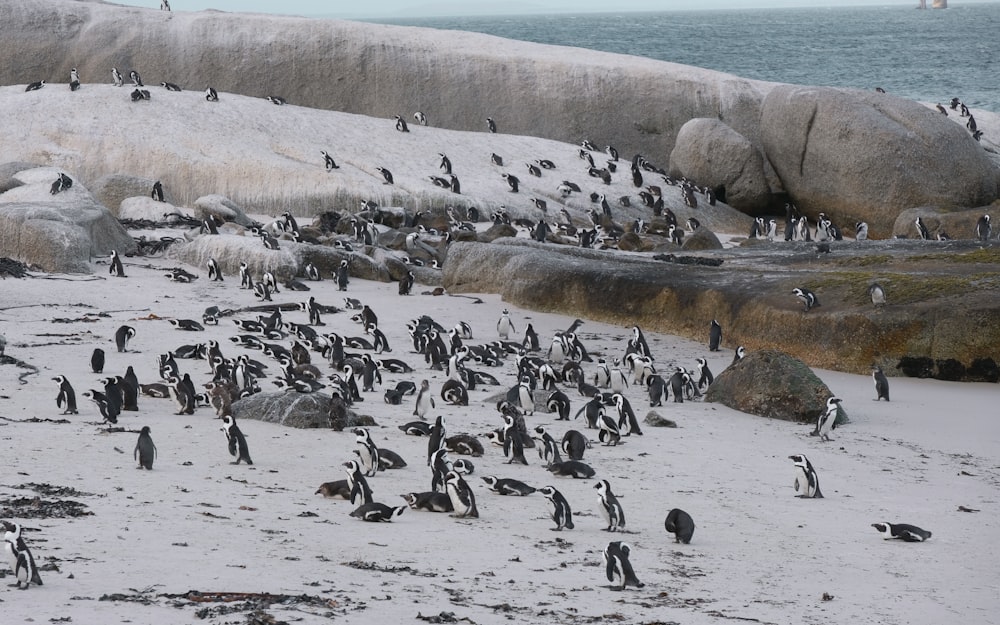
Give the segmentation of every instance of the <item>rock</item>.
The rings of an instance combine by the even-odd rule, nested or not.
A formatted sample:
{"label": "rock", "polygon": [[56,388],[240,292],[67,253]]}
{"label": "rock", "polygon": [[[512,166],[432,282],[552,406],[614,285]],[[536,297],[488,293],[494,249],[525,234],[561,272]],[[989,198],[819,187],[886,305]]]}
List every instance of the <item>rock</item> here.
{"label": "rock", "polygon": [[825,412],[827,399],[834,395],[803,361],[776,350],[766,349],[752,352],[717,375],[705,395],[705,401],[719,403],[742,412],[771,418],[808,423],[815,423],[821,413]]}
{"label": "rock", "polygon": [[693,251],[716,250],[723,249],[723,245],[714,232],[704,226],[702,226],[690,233],[684,238],[681,249],[685,251]]}
{"label": "rock", "polygon": [[845,230],[858,221],[868,222],[870,238],[888,238],[898,214],[909,207],[926,205],[981,206],[992,202],[998,195],[997,171],[982,149],[960,125],[915,102],[880,93],[843,89],[782,85],[770,90],[764,101],[761,116],[761,139],[765,154],[797,207],[814,219],[821,210]]}
{"label": "rock", "polygon": [[500,238],[507,237],[514,237],[517,235],[517,231],[512,225],[500,223],[501,224],[495,224],[486,230],[480,233],[478,237],[479,241],[486,242],[492,242]]}
{"label": "rock", "polygon": [[185,215],[185,212],[166,202],[158,202],[147,196],[125,198],[120,204],[117,217],[121,220],[146,220],[156,222],[170,221],[171,216],[177,217]]}
{"label": "rock", "polygon": [[251,227],[254,223],[244,211],[231,200],[221,195],[212,194],[200,197],[194,202],[195,216],[199,219],[205,219],[208,215],[212,215],[222,222],[234,222],[243,227]]}
{"label": "rock", "polygon": [[233,416],[238,419],[251,419],[303,429],[318,428],[328,428],[340,431],[346,427],[377,426],[371,416],[359,415],[348,408],[346,420],[335,423],[331,420],[330,411],[331,396],[322,392],[306,393],[298,393],[293,391],[274,392],[260,392],[232,403]]}
{"label": "rock", "polygon": [[[97,199],[111,211],[115,216],[120,218],[119,207],[126,198],[141,197],[151,198],[151,192],[155,180],[139,176],[116,173],[99,177],[91,187],[91,191]],[[174,202],[168,188],[164,188],[164,200],[170,203]]]}
{"label": "rock", "polygon": [[22,184],[14,176],[19,172],[40,167],[38,163],[18,162],[8,162],[0,164],[0,193],[3,193]]}
{"label": "rock", "polygon": [[713,189],[719,201],[744,212],[754,213],[766,208],[769,202],[771,191],[766,179],[763,155],[748,139],[717,118],[696,118],[688,121],[681,127],[669,160],[669,172],[671,176],[688,178],[700,186],[707,186]]}
{"label": "rock", "polygon": [[80,182],[74,179],[73,186],[54,195],[50,192],[52,184],[64,170],[53,168],[37,168],[19,172],[11,178],[20,184],[0,194],[0,257],[9,257],[50,272],[87,273],[91,271],[90,261],[92,257],[108,255],[113,248],[123,254],[132,254],[136,248],[135,242],[104,206],[100,205]]}
{"label": "rock", "polygon": [[676,428],[677,426],[676,422],[662,416],[655,411],[651,411],[645,416],[644,423],[652,427],[659,427]]}
{"label": "rock", "polygon": [[642,239],[635,232],[627,232],[620,237],[618,243],[617,248],[622,251],[638,251],[643,250],[644,246]]}
{"label": "rock", "polygon": [[919,216],[930,233],[932,238],[936,239],[938,235],[944,233],[951,239],[976,239],[976,225],[979,218],[985,214],[998,215],[994,220],[993,230],[995,239],[999,231],[995,219],[1000,218],[1000,214],[992,207],[988,206],[962,210],[947,206],[921,207],[913,208],[900,212],[894,224],[891,236],[896,237],[915,239],[919,237],[915,222]]}

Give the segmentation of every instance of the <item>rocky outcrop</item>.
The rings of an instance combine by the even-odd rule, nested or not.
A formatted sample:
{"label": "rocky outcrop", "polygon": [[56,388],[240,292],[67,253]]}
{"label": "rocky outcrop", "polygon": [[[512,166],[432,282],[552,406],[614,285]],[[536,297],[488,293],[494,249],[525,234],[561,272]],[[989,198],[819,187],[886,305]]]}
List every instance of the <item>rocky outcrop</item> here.
{"label": "rocky outcrop", "polygon": [[377,425],[370,416],[358,414],[349,408],[346,412],[346,418],[335,422],[330,413],[331,396],[322,392],[302,393],[289,391],[274,393],[257,393],[232,403],[233,416],[238,419],[251,419],[303,429],[320,428],[341,430],[348,427],[368,427]]}
{"label": "rocky outcrop", "polygon": [[144,196],[126,198],[120,202],[117,217],[121,220],[141,220],[155,222],[168,222],[172,220],[189,214],[166,202],[160,202]]}
{"label": "rocky outcrop", "polygon": [[134,241],[104,206],[100,205],[83,185],[77,181],[68,189],[52,194],[52,183],[65,171],[53,168],[37,168],[16,173],[12,179],[19,184],[0,195],[0,257],[10,257],[48,272],[90,273],[90,259],[95,256],[107,256],[113,249],[125,254],[131,253],[137,248]]}
{"label": "rocky outcrop", "polygon": [[813,217],[823,211],[845,229],[860,221],[868,221],[871,238],[888,237],[899,212],[910,207],[927,205],[980,206],[992,202],[998,195],[997,171],[981,147],[962,126],[915,102],[874,92],[840,89],[783,85],[770,90],[764,101],[759,125],[764,153],[799,209]]}
{"label": "rocky outcrop", "polygon": [[[824,384],[803,361],[776,350],[766,349],[752,352],[717,375],[705,394],[705,401],[719,403],[736,410],[750,414],[783,420],[811,423],[815,423],[820,414],[825,413],[827,400],[835,394]],[[842,418],[838,413],[838,425]]]}
{"label": "rocky outcrop", "polygon": [[684,177],[696,181],[698,185],[711,187],[718,198],[734,208],[750,214],[769,207],[771,190],[765,175],[765,161],[760,151],[745,137],[717,118],[697,118],[687,122],[681,127],[669,160],[669,173],[675,177]]}
{"label": "rocky outcrop", "polygon": [[213,194],[200,197],[193,203],[196,218],[204,220],[211,215],[220,223],[232,222],[244,227],[249,227],[253,225],[253,220],[248,217],[243,209],[230,199],[221,195]]}
{"label": "rocky outcrop", "polygon": [[[1000,361],[1000,250],[967,240],[936,243],[897,240],[835,243],[830,254],[818,255],[814,243],[774,243],[702,253],[644,256],[536,243],[522,239],[501,239],[494,243],[453,243],[443,269],[443,285],[450,293],[495,292],[516,305],[643,328],[707,341],[710,320],[717,318],[724,328],[725,349],[743,345],[750,351],[768,348],[779,349],[817,367],[867,374],[874,362],[893,374],[904,357],[930,358],[931,362],[954,360],[977,372],[988,361]],[[791,291],[798,286],[815,291],[823,306],[806,313]],[[880,282],[889,294],[887,306],[873,307],[866,291],[871,283]]]}
{"label": "rocky outcrop", "polygon": [[[136,197],[146,197],[151,199],[151,191],[155,180],[147,178],[125,174],[116,173],[100,177],[89,186],[93,195],[117,217],[119,217],[119,208],[124,199]],[[173,204],[172,194],[165,188],[164,200]]]}
{"label": "rocky outcrop", "polygon": [[990,214],[992,222],[992,238],[996,239],[1000,232],[1000,208],[991,206],[968,209],[960,209],[938,206],[940,207],[918,207],[903,211],[897,217],[892,230],[892,237],[909,238],[920,238],[915,222],[919,216],[934,240],[938,239],[940,234],[949,239],[977,239],[976,226],[979,219],[985,214]]}

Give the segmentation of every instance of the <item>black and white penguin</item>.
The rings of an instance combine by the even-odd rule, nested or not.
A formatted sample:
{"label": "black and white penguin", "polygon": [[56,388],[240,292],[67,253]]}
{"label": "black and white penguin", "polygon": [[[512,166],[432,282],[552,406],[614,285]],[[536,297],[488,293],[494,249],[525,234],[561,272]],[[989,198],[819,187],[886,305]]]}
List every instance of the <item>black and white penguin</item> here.
{"label": "black and white penguin", "polygon": [[712,352],[719,351],[722,338],[722,327],[716,319],[713,319],[711,323],[709,337],[709,350]]}
{"label": "black and white penguin", "polygon": [[872,523],[872,525],[882,536],[884,540],[897,539],[907,542],[923,542],[931,538],[932,532],[925,530],[913,525],[907,524],[894,524],[886,522]]}
{"label": "black and white penguin", "polygon": [[416,111],[413,116],[415,121],[422,126],[428,126],[426,115],[421,111]]}
{"label": "black and white penguin", "polygon": [[454,511],[452,516],[460,518],[478,518],[479,516],[474,494],[471,488],[458,472],[454,471],[449,471],[445,477],[446,492],[451,500]]}
{"label": "black and white penguin", "polygon": [[835,397],[831,397],[827,400],[825,412],[818,417],[816,430],[822,441],[830,441],[829,432],[835,429],[841,399]]}
{"label": "black and white penguin", "polygon": [[207,265],[207,268],[210,281],[223,281],[223,276],[220,268],[217,261],[213,258],[209,258]]}
{"label": "black and white penguin", "polygon": [[508,173],[504,173],[500,175],[507,183],[510,192],[514,193],[518,193],[519,189],[520,180],[515,176]]}
{"label": "black and white penguin", "polygon": [[409,493],[401,495],[411,509],[418,510],[425,510],[431,512],[453,512],[454,510],[449,496],[445,493],[430,491],[418,493]]}
{"label": "black and white penguin", "polygon": [[133,327],[126,325],[122,325],[117,330],[115,334],[115,340],[118,353],[119,352],[126,352],[130,340],[135,336],[136,332]]}
{"label": "black and white penguin", "polygon": [[501,433],[504,457],[508,458],[506,464],[518,463],[526,466],[528,463],[524,455],[524,444],[518,424],[519,419],[505,413],[502,417],[504,423]]}
{"label": "black and white penguin", "polygon": [[562,390],[554,390],[546,400],[546,406],[550,413],[558,413],[558,420],[569,420],[569,416],[571,404],[567,395]]}
{"label": "black and white penguin", "polygon": [[664,524],[666,532],[674,534],[676,543],[689,544],[694,532],[695,525],[691,516],[681,509],[674,508],[668,512]]}
{"label": "black and white penguin", "polygon": [[152,470],[153,462],[157,452],[156,447],[151,437],[149,426],[144,426],[141,430],[134,451],[134,459],[138,459],[140,469]]}
{"label": "black and white penguin", "polygon": [[858,241],[863,241],[868,239],[868,231],[869,227],[867,223],[863,221],[858,221],[855,226],[855,239]]}
{"label": "black and white penguin", "polygon": [[53,378],[53,380],[59,382],[59,391],[56,399],[57,407],[63,409],[62,415],[73,414],[78,414],[75,392],[71,384],[65,376],[61,375]]}
{"label": "black and white penguin", "polygon": [[[588,439],[580,432],[576,430],[568,430],[564,435],[561,441],[561,446],[564,453],[566,453],[570,460],[579,461],[583,459],[585,452],[590,446]],[[553,461],[550,465],[555,463]]]}
{"label": "black and white penguin", "polygon": [[114,66],[111,71],[112,71],[113,85],[117,87],[123,87],[123,77],[121,73]]}
{"label": "black and white penguin", "polygon": [[500,339],[506,341],[512,334],[516,334],[516,329],[511,319],[508,309],[503,309],[501,316],[497,323],[497,332]]}
{"label": "black and white penguin", "polygon": [[611,590],[623,591],[627,586],[633,586],[637,588],[643,588],[644,584],[637,579],[630,561],[631,548],[629,544],[621,541],[615,541],[609,543],[602,553],[608,581],[612,583]]}
{"label": "black and white penguin", "polygon": [[408,271],[404,276],[400,278],[398,285],[398,294],[402,296],[410,295],[415,279],[415,275],[412,271]]}
{"label": "black and white penguin", "polygon": [[120,256],[117,250],[111,250],[110,258],[111,257],[109,268],[109,274],[116,277],[126,277]]}
{"label": "black and white penguin", "polygon": [[731,366],[739,361],[745,357],[746,351],[744,346],[740,345],[736,349],[734,353],[734,357],[732,363],[729,365]]}
{"label": "black and white penguin", "polygon": [[395,130],[402,132],[409,132],[408,126],[405,120],[399,115],[395,115],[394,117],[396,121],[395,126]]}
{"label": "black and white penguin", "polygon": [[69,84],[71,91],[75,91],[79,89],[81,85],[79,74],[76,68],[72,68],[70,72],[70,80]]}
{"label": "black and white penguin", "polygon": [[870,298],[873,304],[877,308],[884,306],[886,302],[886,293],[884,288],[879,283],[874,283],[870,285],[868,290]]}
{"label": "black and white penguin", "polygon": [[206,101],[213,102],[218,102],[218,94],[216,90],[212,87],[208,86],[205,92],[205,97]]}
{"label": "black and white penguin", "polygon": [[3,526],[5,530],[4,539],[4,549],[7,555],[16,580],[16,586],[23,590],[28,588],[32,582],[39,586],[43,585],[33,557],[22,536],[22,528],[20,524],[14,524],[4,521]]}
{"label": "black and white penguin", "polygon": [[547,500],[551,509],[551,517],[557,526],[552,531],[560,531],[564,529],[574,529],[574,524],[572,518],[572,511],[570,506],[563,494],[552,486],[545,486],[538,490]]}
{"label": "black and white penguin", "polygon": [[201,323],[191,319],[169,319],[168,322],[173,326],[179,330],[188,331],[204,331],[204,328]]}
{"label": "black and white penguin", "polygon": [[551,435],[547,432],[543,426],[536,426],[535,431],[537,435],[533,437],[541,443],[537,446],[539,457],[548,465],[554,462],[562,462],[560,454],[559,445]]}
{"label": "black and white penguin", "polygon": [[991,218],[989,214],[985,214],[977,220],[976,228],[975,229],[977,238],[981,241],[985,242],[991,237],[992,233],[991,222]]}
{"label": "black and white penguin", "polygon": [[183,89],[178,85],[174,83],[168,82],[160,82],[161,86],[168,91],[179,92]]}
{"label": "black and white penguin", "polygon": [[331,171],[335,169],[339,169],[339,167],[333,158],[327,151],[321,150],[321,154],[322,154],[324,158],[325,168],[327,172]]}
{"label": "black and white penguin", "polygon": [[283,105],[287,102],[285,98],[278,96],[270,95],[266,96],[266,100],[271,103],[279,106]]}
{"label": "black and white penguin", "polygon": [[[546,468],[552,473],[557,476],[570,477],[577,479],[590,479],[596,474],[595,470],[587,464],[577,460],[568,460],[561,462],[553,462]],[[565,439],[564,441],[564,450],[565,448]]]}
{"label": "black and white penguin", "polygon": [[141,77],[137,71],[131,69],[129,76],[132,82],[134,87],[140,88],[144,86]]}
{"label": "black and white penguin", "polygon": [[796,471],[796,475],[794,483],[794,487],[798,497],[803,498],[823,498],[819,484],[818,475],[805,455],[800,454],[788,456],[793,460]]}
{"label": "black and white penguin", "polygon": [[791,292],[804,304],[804,311],[808,313],[812,308],[820,306],[818,299],[813,291],[803,288],[796,288]]}
{"label": "black and white penguin", "polygon": [[362,504],[348,515],[369,522],[390,522],[395,518],[400,516],[408,509],[407,506],[392,507],[378,502],[371,502]]}
{"label": "black and white penguin", "polygon": [[607,524],[605,531],[613,532],[625,529],[625,517],[623,509],[617,498],[611,490],[610,483],[606,480],[599,480],[594,487],[598,492],[601,513]]}
{"label": "black and white penguin", "polygon": [[889,396],[889,385],[888,380],[880,366],[874,364],[872,371],[872,375],[877,396],[875,401],[878,401],[884,398],[888,402],[890,401]]}
{"label": "black and white penguin", "polygon": [[500,495],[509,496],[526,496],[536,492],[536,489],[518,480],[510,478],[500,478],[491,475],[480,478],[487,484],[489,489]]}
{"label": "black and white penguin", "polygon": [[155,201],[160,202],[164,202],[164,196],[163,189],[161,181],[158,180],[154,182],[151,192],[151,198]]}
{"label": "black and white penguin", "polygon": [[915,221],[915,225],[918,231],[919,238],[923,240],[930,240],[931,238],[929,231],[923,222],[921,217],[917,217]]}
{"label": "black and white penguin", "polygon": [[697,385],[700,390],[704,390],[714,382],[714,377],[708,365],[707,359],[703,358],[697,358],[696,361],[698,365],[699,373],[699,378],[697,382]]}
{"label": "black and white penguin", "polygon": [[35,91],[40,89],[44,87],[47,81],[44,80],[29,83],[26,87],[25,92]]}
{"label": "black and white penguin", "polygon": [[241,461],[245,461],[249,465],[254,465],[250,457],[247,443],[244,435],[236,423],[233,415],[226,415],[222,417],[224,425],[221,429],[225,432],[228,442],[228,448],[230,455],[238,459],[231,464],[240,464]]}
{"label": "black and white penguin", "polygon": [[365,474],[368,477],[375,476],[380,469],[380,457],[379,450],[372,438],[367,428],[359,428],[352,430],[356,437],[360,461]]}
{"label": "black and white penguin", "polygon": [[375,168],[382,176],[384,180],[383,184],[386,184],[390,185],[394,184],[393,174],[386,168],[380,166]]}
{"label": "black and white penguin", "polygon": [[497,126],[494,119],[488,116],[486,119],[488,131],[491,133],[497,133]]}
{"label": "black and white penguin", "polygon": [[99,348],[95,348],[92,353],[90,361],[92,371],[99,374],[103,372],[103,368],[105,363],[105,353],[103,349]]}
{"label": "black and white penguin", "polygon": [[422,380],[421,385],[416,397],[414,412],[412,414],[424,420],[431,409],[435,408],[434,400],[430,389],[428,380]]}

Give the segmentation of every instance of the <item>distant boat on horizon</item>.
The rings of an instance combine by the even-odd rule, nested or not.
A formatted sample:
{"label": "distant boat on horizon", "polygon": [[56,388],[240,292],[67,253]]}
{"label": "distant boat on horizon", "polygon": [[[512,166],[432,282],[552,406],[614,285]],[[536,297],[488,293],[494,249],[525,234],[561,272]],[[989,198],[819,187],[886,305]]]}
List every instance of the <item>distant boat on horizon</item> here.
{"label": "distant boat on horizon", "polygon": [[[936,9],[947,9],[947,0],[932,0],[931,8]],[[918,9],[927,9],[927,0],[919,0]]]}

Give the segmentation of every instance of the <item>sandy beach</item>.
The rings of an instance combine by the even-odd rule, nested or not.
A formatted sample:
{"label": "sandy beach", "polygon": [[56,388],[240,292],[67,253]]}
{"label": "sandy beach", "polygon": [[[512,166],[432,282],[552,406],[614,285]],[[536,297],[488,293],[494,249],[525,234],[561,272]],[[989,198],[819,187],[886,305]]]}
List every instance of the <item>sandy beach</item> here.
{"label": "sandy beach", "polygon": [[[413,419],[413,396],[392,407],[381,396],[398,381],[428,379],[450,434],[478,435],[487,448],[469,477],[481,515],[477,520],[409,510],[391,523],[365,523],[349,516],[352,504],[314,494],[321,482],[343,479],[342,463],[353,458],[354,434],[327,430],[301,430],[241,419],[255,465],[231,465],[221,424],[210,407],[180,417],[172,400],[140,397],[138,413],[123,413],[118,423],[128,432],[108,434],[95,405],[80,394],[99,385],[88,361],[95,346],[107,352],[105,375],[121,375],[130,364],[143,384],[158,381],[156,356],[186,344],[218,339],[227,358],[246,352],[228,340],[235,328],[229,320],[198,333],[177,331],[166,318],[200,318],[206,306],[241,308],[259,304],[234,276],[210,284],[203,270],[192,284],[171,283],[163,276],[175,264],[158,258],[126,258],[126,278],[110,278],[103,263],[91,275],[49,275],[0,281],[0,330],[8,339],[6,355],[39,370],[0,365],[0,436],[4,451],[0,519],[22,523],[45,585],[17,591],[5,562],[0,597],[5,622],[140,622],[152,625],[185,622],[418,622],[418,616],[442,622],[499,623],[643,622],[880,623],[996,622],[1000,573],[998,506],[1000,430],[996,417],[997,386],[890,378],[892,403],[876,402],[870,377],[816,371],[842,400],[851,420],[826,443],[810,435],[810,426],[755,417],[697,400],[654,409],[679,425],[676,429],[646,427],[617,447],[602,447],[582,419],[557,423],[554,413],[526,416],[529,429],[543,423],[557,438],[573,427],[595,442],[583,459],[597,471],[594,481],[554,477],[530,448],[527,466],[511,465],[482,436],[502,423],[490,398],[515,384],[515,359],[488,370],[502,385],[472,390],[468,407],[448,406],[438,395],[446,374],[431,370],[412,349],[405,323],[425,313],[447,328],[467,320],[478,344],[496,340],[496,320],[509,307],[519,340],[530,321],[544,346],[573,319],[510,307],[495,296],[460,297],[396,294],[397,285],[353,279],[344,294],[328,278],[305,293],[280,291],[274,302],[317,301],[342,308],[345,294],[372,307],[396,357],[415,368],[410,374],[383,373],[384,381],[355,408],[379,423],[371,432],[378,445],[401,454],[409,466],[370,478],[375,500],[397,507],[403,493],[430,490],[425,438],[404,435],[396,426]],[[490,474],[558,488],[572,505],[577,529],[556,532],[543,496],[503,497],[489,492],[480,477]],[[647,333],[658,370],[695,366],[695,358],[706,357],[716,375],[732,361],[734,344],[710,354],[705,343]],[[631,543],[633,567],[645,588],[613,593],[605,577],[600,553],[611,539]],[[585,320],[578,334],[593,357],[621,358],[632,329]],[[41,502],[76,501],[87,515],[71,518],[25,518],[11,513],[12,501],[39,496]],[[598,510],[595,479],[608,479],[627,513],[626,533],[608,534]],[[796,499],[790,454],[805,453],[819,473],[825,499]],[[927,543],[885,542],[870,524],[879,521],[912,523],[934,533]],[[691,545],[675,544],[662,525],[667,511],[677,506],[691,513],[697,526]],[[288,594],[287,603],[200,602],[181,597],[189,592]],[[142,426],[149,426],[159,453],[152,471],[137,470],[132,452]],[[63,416],[56,406],[57,375],[65,375],[75,387],[80,414]],[[363,335],[345,311],[325,316],[322,332]],[[212,377],[204,360],[177,360],[198,386]],[[116,353],[113,334],[122,323],[137,328],[127,353]],[[631,385],[626,392],[641,421],[649,410],[645,389]],[[574,389],[567,388],[574,415],[584,403]],[[286,312],[284,320],[305,323],[306,312]],[[312,362],[330,374],[330,365],[314,352]],[[271,377],[260,383],[266,392],[278,392]],[[39,492],[39,484],[73,491]],[[591,376],[596,363],[582,363]]]}

